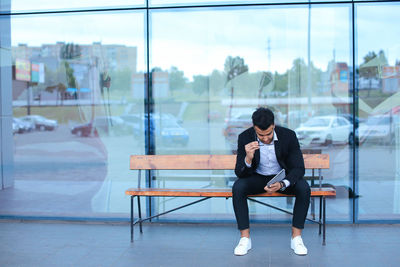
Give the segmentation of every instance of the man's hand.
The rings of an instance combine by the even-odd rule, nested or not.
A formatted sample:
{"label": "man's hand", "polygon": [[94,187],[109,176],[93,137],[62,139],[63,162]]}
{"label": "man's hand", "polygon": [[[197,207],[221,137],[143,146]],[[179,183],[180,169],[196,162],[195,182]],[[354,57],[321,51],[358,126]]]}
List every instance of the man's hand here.
{"label": "man's hand", "polygon": [[281,189],[282,187],[280,182],[277,182],[273,184],[268,187],[269,186],[265,186],[264,189],[265,191],[269,193],[273,193]]}
{"label": "man's hand", "polygon": [[251,164],[254,157],[255,150],[259,149],[259,146],[258,141],[254,141],[252,142],[251,142],[246,145],[245,144],[246,157],[245,159],[248,164]]}

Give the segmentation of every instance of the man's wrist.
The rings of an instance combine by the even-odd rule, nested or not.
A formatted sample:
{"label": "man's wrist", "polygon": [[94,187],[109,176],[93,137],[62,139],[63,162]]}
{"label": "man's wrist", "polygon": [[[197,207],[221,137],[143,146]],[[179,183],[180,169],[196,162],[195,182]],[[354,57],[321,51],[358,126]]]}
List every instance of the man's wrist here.
{"label": "man's wrist", "polygon": [[286,189],[286,183],[285,185],[284,181],[280,181],[279,184],[280,182],[280,189],[278,190],[283,191]]}
{"label": "man's wrist", "polygon": [[249,163],[248,161],[248,157],[246,155],[245,159],[245,162],[248,167],[252,166],[251,165],[252,160],[251,159]]}

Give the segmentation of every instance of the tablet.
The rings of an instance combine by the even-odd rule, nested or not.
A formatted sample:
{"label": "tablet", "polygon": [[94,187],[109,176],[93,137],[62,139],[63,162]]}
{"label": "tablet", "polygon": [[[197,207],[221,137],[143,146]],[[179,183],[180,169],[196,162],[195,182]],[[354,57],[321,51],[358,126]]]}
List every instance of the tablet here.
{"label": "tablet", "polygon": [[283,180],[286,176],[285,171],[283,168],[279,173],[274,176],[267,184],[267,186],[269,186],[277,182],[279,182]]}

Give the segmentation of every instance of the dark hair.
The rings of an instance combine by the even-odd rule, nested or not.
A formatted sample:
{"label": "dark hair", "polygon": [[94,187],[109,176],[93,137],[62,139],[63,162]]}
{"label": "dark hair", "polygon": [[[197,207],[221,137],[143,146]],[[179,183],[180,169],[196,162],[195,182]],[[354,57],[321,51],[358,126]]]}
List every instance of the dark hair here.
{"label": "dark hair", "polygon": [[267,129],[272,125],[274,124],[274,115],[273,113],[270,109],[262,107],[259,107],[252,115],[252,121],[254,126],[256,126],[262,130],[266,130]]}

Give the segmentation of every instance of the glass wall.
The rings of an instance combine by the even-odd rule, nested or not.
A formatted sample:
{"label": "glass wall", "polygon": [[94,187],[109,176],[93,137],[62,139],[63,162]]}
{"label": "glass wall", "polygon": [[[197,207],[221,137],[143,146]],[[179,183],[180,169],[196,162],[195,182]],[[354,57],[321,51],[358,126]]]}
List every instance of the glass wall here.
{"label": "glass wall", "polygon": [[[12,55],[12,79],[11,88],[2,88],[2,90],[12,90],[13,137],[14,147],[13,155],[14,163],[14,188],[1,192],[2,198],[1,213],[29,216],[91,217],[125,217],[127,212],[126,199],[120,192],[130,185],[134,176],[126,168],[130,154],[145,154],[144,135],[138,134],[138,125],[130,122],[130,114],[136,114],[143,118],[144,110],[144,73],[147,69],[146,63],[144,11],[130,11],[128,12],[99,12],[14,16],[10,19],[11,31],[11,47],[5,48],[10,50]],[[8,19],[4,18],[1,23]]]}
{"label": "glass wall", "polygon": [[391,220],[400,218],[400,155],[399,151],[400,143],[400,49],[399,26],[395,23],[400,8],[399,4],[393,3],[389,4],[359,4],[356,9],[357,19],[357,49],[358,87],[358,120],[360,121],[358,131],[359,142],[358,157],[359,164],[358,173],[358,192],[360,196],[358,203],[358,219],[363,220]]}
{"label": "glass wall", "polygon": [[[235,154],[238,134],[251,126],[251,114],[258,106],[268,106],[275,112],[276,124],[293,129],[297,134],[303,153],[329,153],[330,169],[322,172],[324,186],[335,186],[338,196],[327,201],[328,221],[399,220],[399,140],[399,47],[396,38],[399,26],[395,17],[400,6],[396,3],[325,3],[276,5],[277,1],[156,1],[79,2],[42,1],[34,6],[21,0],[1,2],[0,20],[2,124],[10,130],[2,132],[2,166],[8,158],[14,171],[10,183],[3,180],[0,195],[0,216],[29,216],[45,218],[90,218],[129,219],[129,199],[123,191],[137,185],[137,172],[129,171],[129,154]],[[232,171],[159,171],[146,176],[146,180],[152,187],[199,188],[230,188],[236,178]],[[231,199],[212,199],[164,216],[161,220],[234,221]],[[141,202],[147,211],[162,212],[192,200],[183,198],[157,198]],[[251,202],[250,211],[253,219],[260,221],[288,221],[291,217]],[[277,198],[268,200],[271,204],[292,210],[293,199]],[[312,204],[310,212],[319,212],[318,202]],[[382,164],[372,164],[381,159]]]}
{"label": "glass wall", "polygon": [[5,13],[16,13],[60,11],[96,9],[110,9],[133,7],[145,7],[145,0],[116,0],[112,1],[98,0],[88,0],[84,1],[74,0],[63,1],[41,0],[34,1],[18,0],[0,0],[0,12]]}
{"label": "glass wall", "polygon": [[[298,5],[294,7],[239,7],[155,10],[150,13],[151,28],[150,43],[150,67],[153,71],[154,113],[174,117],[175,126],[161,125],[162,131],[169,132],[175,130],[174,143],[168,140],[156,142],[156,154],[228,154],[236,152],[238,134],[251,126],[251,115],[257,106],[268,106],[274,109],[278,124],[293,129],[297,132],[303,151],[329,154],[331,159],[331,169],[324,173],[324,183],[336,186],[338,190],[338,198],[327,203],[334,212],[329,214],[332,219],[348,221],[351,213],[348,193],[351,183],[350,165],[352,160],[349,142],[352,138],[351,108],[352,100],[349,96],[351,58],[351,10],[349,5],[321,6],[311,7]],[[218,177],[221,173],[215,172],[206,179],[203,173],[197,175],[192,172],[185,175],[192,178],[185,182],[174,178],[170,172],[159,172],[155,186],[178,187],[224,187],[233,185],[234,173],[225,174],[225,182]],[[217,199],[180,212],[204,214],[208,217],[210,212],[220,214],[232,213],[230,202],[221,199]],[[252,207],[253,214],[265,218],[285,218],[282,214],[273,212],[256,204]],[[169,198],[160,204],[160,211],[171,208],[183,200]],[[274,199],[275,204],[291,208],[293,203],[284,199]],[[161,91],[161,83],[169,76],[169,90]]]}

